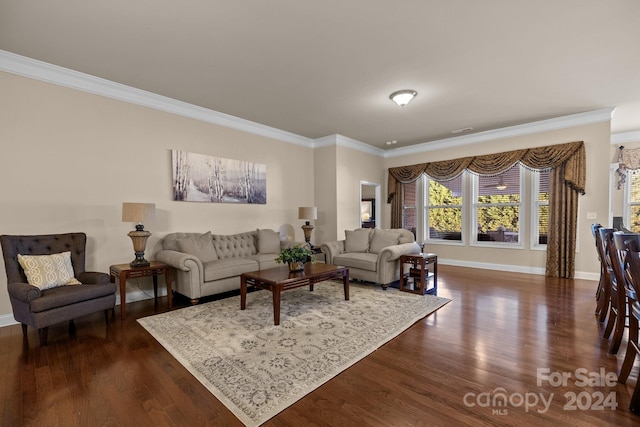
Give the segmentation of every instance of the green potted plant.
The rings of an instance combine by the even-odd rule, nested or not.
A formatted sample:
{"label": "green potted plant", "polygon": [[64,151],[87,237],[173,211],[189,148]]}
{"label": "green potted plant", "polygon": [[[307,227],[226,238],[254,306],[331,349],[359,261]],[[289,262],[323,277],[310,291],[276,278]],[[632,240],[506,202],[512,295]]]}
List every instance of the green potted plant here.
{"label": "green potted plant", "polygon": [[315,263],[315,259],[311,250],[307,246],[299,245],[295,245],[289,247],[283,248],[275,260],[278,263],[288,263],[290,271],[304,270],[304,263],[308,261]]}

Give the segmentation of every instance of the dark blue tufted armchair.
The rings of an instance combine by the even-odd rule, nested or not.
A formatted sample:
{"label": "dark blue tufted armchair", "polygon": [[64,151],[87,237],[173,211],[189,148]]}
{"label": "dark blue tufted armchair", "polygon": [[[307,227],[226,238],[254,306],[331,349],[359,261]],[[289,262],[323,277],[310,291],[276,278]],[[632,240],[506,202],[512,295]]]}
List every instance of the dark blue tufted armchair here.
{"label": "dark blue tufted armchair", "polygon": [[[23,334],[27,338],[27,325],[36,328],[39,332],[40,346],[47,345],[48,326],[68,321],[71,334],[75,331],[74,319],[86,315],[104,310],[107,323],[109,322],[109,311],[114,312],[116,286],[110,282],[108,273],[85,272],[85,263],[86,233],[67,233],[65,234],[35,235],[1,235],[0,239],[6,271],[8,291],[15,319],[22,324]],[[17,255],[45,255],[71,251],[71,260],[76,278],[82,285],[62,286],[43,290],[29,284],[22,268],[17,259]]]}

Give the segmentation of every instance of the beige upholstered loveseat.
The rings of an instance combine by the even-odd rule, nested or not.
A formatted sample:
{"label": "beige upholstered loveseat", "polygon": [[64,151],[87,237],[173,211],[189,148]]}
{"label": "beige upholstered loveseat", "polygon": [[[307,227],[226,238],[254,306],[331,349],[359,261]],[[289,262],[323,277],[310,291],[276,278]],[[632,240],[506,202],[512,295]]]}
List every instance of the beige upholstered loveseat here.
{"label": "beige upholstered loveseat", "polygon": [[177,272],[173,290],[188,297],[194,305],[202,297],[240,289],[240,274],[271,268],[279,265],[274,261],[282,247],[294,244],[306,244],[280,240],[280,234],[274,230],[260,229],[259,230],[229,235],[216,235],[209,232],[203,234],[197,233],[169,233],[160,242],[161,249],[155,254],[155,259],[173,266]]}
{"label": "beige upholstered loveseat", "polygon": [[345,230],[345,240],[327,242],[321,245],[321,250],[325,255],[327,263],[349,267],[350,278],[379,283],[385,290],[387,285],[399,279],[400,270],[399,259],[401,255],[420,252],[420,247],[415,241],[413,233],[404,229],[376,229],[362,228],[351,231]]}

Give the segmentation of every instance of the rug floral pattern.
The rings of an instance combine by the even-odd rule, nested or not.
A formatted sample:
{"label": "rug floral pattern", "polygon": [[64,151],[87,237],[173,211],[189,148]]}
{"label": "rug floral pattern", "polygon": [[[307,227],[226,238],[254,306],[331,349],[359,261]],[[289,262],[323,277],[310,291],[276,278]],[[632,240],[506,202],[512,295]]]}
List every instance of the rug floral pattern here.
{"label": "rug floral pattern", "polygon": [[350,301],[344,301],[342,282],[324,282],[316,285],[313,293],[304,287],[282,293],[281,325],[273,326],[272,294],[266,291],[250,292],[247,297],[247,309],[241,312],[238,296],[156,315],[138,320],[156,339],[247,426],[258,426],[316,388],[372,352],[419,320],[446,304],[449,299],[427,295],[423,296],[405,293],[389,287],[385,292],[375,285],[350,284]]}

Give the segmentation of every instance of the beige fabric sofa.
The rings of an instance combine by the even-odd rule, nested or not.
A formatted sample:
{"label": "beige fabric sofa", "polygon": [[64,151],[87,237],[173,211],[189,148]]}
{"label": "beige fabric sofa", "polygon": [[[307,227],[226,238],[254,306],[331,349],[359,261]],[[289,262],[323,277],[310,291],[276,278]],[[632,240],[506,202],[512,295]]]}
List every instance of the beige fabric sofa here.
{"label": "beige fabric sofa", "polygon": [[327,263],[337,265],[348,266],[350,278],[382,284],[383,290],[391,283],[398,280],[400,272],[399,263],[400,255],[420,252],[420,247],[415,241],[413,233],[404,229],[376,229],[362,228],[351,231],[345,230],[345,240],[327,242],[321,245],[321,250],[325,255]]}
{"label": "beige fabric sofa", "polygon": [[273,230],[259,230],[229,235],[216,235],[209,232],[203,234],[197,233],[169,233],[160,242],[161,249],[154,255],[155,259],[174,267],[177,272],[173,290],[188,297],[194,305],[202,297],[240,289],[240,274],[279,266],[275,260],[281,248],[295,244],[306,244],[298,242],[281,241],[279,233]]}

